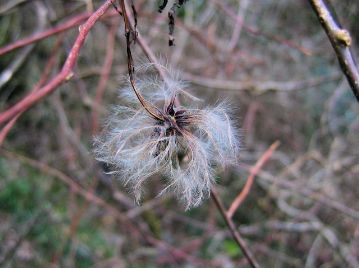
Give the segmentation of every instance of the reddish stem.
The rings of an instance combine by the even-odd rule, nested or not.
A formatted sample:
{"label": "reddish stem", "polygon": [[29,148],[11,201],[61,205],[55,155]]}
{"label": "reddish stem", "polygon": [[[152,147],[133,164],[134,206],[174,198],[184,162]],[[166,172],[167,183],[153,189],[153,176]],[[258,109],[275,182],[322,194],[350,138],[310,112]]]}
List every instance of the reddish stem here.
{"label": "reddish stem", "polygon": [[60,73],[55,76],[48,84],[41,88],[37,91],[28,95],[16,104],[4,112],[0,114],[0,124],[4,124],[18,114],[27,110],[47,95],[51,93],[59,86],[71,78],[73,74],[72,71],[75,64],[76,64],[79,53],[89,32],[96,22],[107,10],[111,5],[111,0],[107,0],[98,10],[94,12],[84,24],[80,27],[78,36],[68,56]]}
{"label": "reddish stem", "polygon": [[107,45],[106,54],[103,66],[101,72],[100,80],[96,89],[96,93],[94,105],[92,115],[92,133],[95,134],[98,132],[99,124],[98,122],[99,112],[106,87],[110,74],[112,66],[114,54],[116,31],[118,27],[118,22],[116,22],[111,25],[107,38]]}
{"label": "reddish stem", "polygon": [[[35,85],[32,90],[32,92],[34,92],[40,89],[45,83],[47,81],[52,69],[56,62],[57,51],[59,50],[61,44],[63,39],[63,35],[60,35],[56,43],[51,52],[51,55],[49,59],[46,64],[45,68],[40,78],[40,79]],[[1,129],[0,134],[0,146],[2,145],[7,135],[16,122],[19,117],[20,117],[22,113],[19,113],[7,123],[3,129]]]}
{"label": "reddish stem", "polygon": [[78,15],[71,19],[59,25],[52,28],[25,38],[17,41],[8,45],[4,47],[0,48],[0,56],[14,50],[46,38],[50,36],[55,35],[62,32],[72,28],[79,24],[90,16],[90,14],[88,13],[84,13]]}
{"label": "reddish stem", "polygon": [[273,153],[277,148],[280,144],[280,142],[276,141],[266,150],[256,163],[254,167],[250,169],[250,173],[248,177],[245,185],[243,189],[235,199],[232,203],[226,214],[227,214],[228,218],[232,218],[233,215],[243,201],[245,200],[249,193],[255,177],[260,170],[261,170],[265,163],[269,160]]}
{"label": "reddish stem", "polygon": [[258,268],[260,267],[258,263],[251,252],[243,239],[238,231],[231,218],[229,218],[227,214],[224,206],[218,194],[215,189],[216,188],[212,188],[211,193],[211,197],[224,220],[226,224],[230,231],[233,238],[236,242],[240,248],[243,253],[249,264],[252,268]]}

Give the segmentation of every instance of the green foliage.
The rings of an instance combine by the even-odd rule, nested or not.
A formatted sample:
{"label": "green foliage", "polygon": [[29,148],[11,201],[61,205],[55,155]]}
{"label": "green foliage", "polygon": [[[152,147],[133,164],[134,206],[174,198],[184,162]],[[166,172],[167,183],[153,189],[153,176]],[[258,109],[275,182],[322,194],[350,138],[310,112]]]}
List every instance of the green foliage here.
{"label": "green foliage", "polygon": [[55,254],[64,251],[64,258],[72,254],[70,248],[74,246],[75,254],[74,263],[79,267],[93,267],[94,261],[98,258],[104,259],[112,257],[115,253],[114,249],[108,242],[102,229],[98,228],[98,224],[97,220],[82,220],[78,228],[77,237],[77,243],[69,243],[68,228],[68,208],[65,202],[59,202],[59,200],[64,200],[68,193],[66,186],[50,177],[45,176],[32,168],[26,166],[22,166],[20,171],[15,172],[15,164],[0,157],[0,175],[2,179],[0,182],[0,212],[3,216],[7,215],[12,222],[19,233],[36,217],[40,211],[45,211],[31,228],[25,238],[30,242],[36,253],[27,264],[33,266],[41,266],[51,261]]}
{"label": "green foliage", "polygon": [[242,253],[238,245],[235,241],[227,239],[229,240],[223,240],[223,249],[228,255],[229,256],[233,258],[237,258],[241,257]]}
{"label": "green foliage", "polygon": [[19,210],[29,209],[33,207],[33,203],[31,202],[34,197],[31,190],[31,186],[28,181],[19,179],[9,182],[0,193],[0,210],[11,213],[11,212],[15,212]]}

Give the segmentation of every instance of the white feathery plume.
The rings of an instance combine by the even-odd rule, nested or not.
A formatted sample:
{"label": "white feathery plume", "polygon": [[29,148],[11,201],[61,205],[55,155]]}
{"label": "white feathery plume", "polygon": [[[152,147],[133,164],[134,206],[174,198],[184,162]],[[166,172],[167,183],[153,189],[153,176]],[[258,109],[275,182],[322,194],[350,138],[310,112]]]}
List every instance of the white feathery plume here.
{"label": "white feathery plume", "polygon": [[[141,79],[136,80],[137,89],[149,103],[156,107],[158,116],[154,117],[142,107],[132,90],[130,83],[122,90],[120,95],[121,99],[126,101],[126,105],[115,107],[105,126],[103,134],[95,140],[95,152],[97,159],[110,165],[113,171],[125,185],[129,185],[132,189],[138,202],[141,198],[142,188],[145,181],[153,175],[162,175],[167,179],[168,183],[161,193],[172,191],[185,205],[187,209],[198,206],[204,198],[208,198],[211,186],[215,181],[214,175],[216,167],[223,167],[236,164],[239,147],[238,131],[229,117],[230,111],[227,104],[221,103],[213,107],[197,108],[197,104],[203,104],[199,100],[184,90],[185,84],[179,80],[177,75],[165,69],[168,74],[165,82],[154,75],[146,75]],[[178,105],[179,96],[186,100],[186,104]],[[148,65],[143,70],[148,72]]]}

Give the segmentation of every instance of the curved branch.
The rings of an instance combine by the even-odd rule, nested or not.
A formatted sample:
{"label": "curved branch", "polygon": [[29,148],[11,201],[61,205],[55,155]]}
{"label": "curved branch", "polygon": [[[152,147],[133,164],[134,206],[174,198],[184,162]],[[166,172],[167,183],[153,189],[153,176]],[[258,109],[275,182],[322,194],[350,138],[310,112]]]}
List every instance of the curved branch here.
{"label": "curved branch", "polygon": [[53,35],[55,35],[62,32],[72,28],[79,24],[90,16],[90,14],[88,13],[84,13],[76,16],[63,23],[58,25],[53,28],[46,30],[42,32],[36,33],[31,36],[22,39],[10,44],[0,48],[0,56],[7,53],[19,48],[20,48],[38,41]]}
{"label": "curved branch", "polygon": [[65,62],[61,71],[47,84],[35,92],[29,94],[16,104],[7,110],[0,114],[0,125],[5,123],[14,117],[18,114],[27,110],[47,95],[51,93],[62,84],[70,79],[73,75],[72,70],[77,61],[80,51],[89,32],[94,25],[107,10],[111,5],[111,0],[107,0],[99,9],[92,14],[89,18],[80,28],[78,36]]}

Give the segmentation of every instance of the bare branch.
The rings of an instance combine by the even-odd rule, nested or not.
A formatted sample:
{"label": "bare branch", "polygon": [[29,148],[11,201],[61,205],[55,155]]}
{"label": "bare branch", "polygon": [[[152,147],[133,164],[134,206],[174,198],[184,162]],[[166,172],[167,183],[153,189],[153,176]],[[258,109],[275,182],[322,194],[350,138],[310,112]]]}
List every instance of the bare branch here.
{"label": "bare branch", "polygon": [[99,125],[99,120],[98,118],[103,96],[105,92],[106,86],[109,79],[113,61],[114,57],[115,39],[116,32],[118,27],[118,23],[116,20],[110,27],[108,34],[107,41],[106,54],[104,62],[101,72],[100,79],[96,89],[96,93],[94,105],[92,113],[92,131],[95,135],[98,131]]}
{"label": "bare branch", "polygon": [[0,48],[0,56],[14,50],[46,38],[50,36],[55,35],[62,32],[72,28],[78,25],[90,16],[90,14],[86,13],[75,16],[74,18],[73,18],[53,28],[37,33],[33,35],[17,41],[8,45],[4,47]]}
{"label": "bare branch", "polygon": [[248,195],[256,175],[261,169],[265,163],[269,160],[274,151],[277,149],[281,142],[277,141],[276,141],[267,149],[259,159],[253,168],[250,169],[250,173],[248,177],[245,185],[243,189],[238,195],[232,203],[230,207],[227,212],[227,217],[231,218],[240,205],[246,198]]}
{"label": "bare branch", "polygon": [[107,0],[97,11],[93,13],[90,17],[80,28],[79,34],[68,56],[60,73],[59,73],[47,84],[41,88],[37,91],[29,94],[16,104],[12,107],[5,111],[0,114],[0,124],[4,124],[18,114],[27,110],[43,98],[54,91],[62,84],[70,79],[73,75],[72,71],[76,63],[81,49],[89,32],[94,25],[107,10],[111,5],[111,0]]}
{"label": "bare branch", "polygon": [[334,49],[336,54],[342,70],[345,75],[358,102],[359,102],[359,73],[353,56],[350,50],[351,42],[351,38],[350,34],[347,30],[342,28],[337,21],[336,21],[323,0],[309,0],[309,1],[328,37]]}
{"label": "bare branch", "polygon": [[226,211],[217,193],[213,188],[211,191],[211,196],[215,204],[220,212],[228,227],[230,231],[232,236],[241,249],[243,253],[248,261],[251,267],[255,268],[259,268],[260,267],[256,260],[254,259],[253,255],[248,248],[245,242],[237,230],[232,220],[227,216]]}

